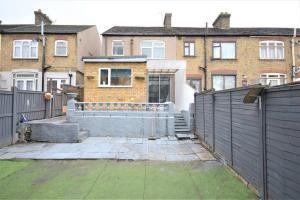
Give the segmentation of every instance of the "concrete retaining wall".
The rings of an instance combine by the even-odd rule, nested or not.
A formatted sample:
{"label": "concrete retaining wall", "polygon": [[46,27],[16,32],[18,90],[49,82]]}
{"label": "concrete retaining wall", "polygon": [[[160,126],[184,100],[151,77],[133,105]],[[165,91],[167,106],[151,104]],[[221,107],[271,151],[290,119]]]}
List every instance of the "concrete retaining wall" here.
{"label": "concrete retaining wall", "polygon": [[129,137],[155,137],[170,136],[174,136],[174,103],[168,103],[169,110],[167,112],[163,111],[156,111],[158,112],[150,111],[84,111],[76,111],[75,106],[76,101],[70,100],[68,103],[67,121],[73,123],[78,123],[80,129],[84,129],[89,131],[89,136],[105,136],[118,137],[122,136]]}

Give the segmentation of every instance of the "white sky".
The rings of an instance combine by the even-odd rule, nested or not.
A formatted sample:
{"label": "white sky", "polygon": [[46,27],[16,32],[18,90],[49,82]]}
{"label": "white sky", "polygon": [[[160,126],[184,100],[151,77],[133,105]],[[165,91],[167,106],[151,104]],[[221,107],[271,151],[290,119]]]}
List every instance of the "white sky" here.
{"label": "white sky", "polygon": [[102,0],[94,1],[80,1],[66,0],[62,1],[54,0],[0,0],[0,18],[3,24],[18,23],[34,23],[34,16],[33,11],[40,8],[45,13],[57,24],[93,24],[97,25],[99,34],[115,25],[126,26],[162,26],[163,18],[165,12],[172,12],[172,26],[204,27],[206,20],[211,27],[214,20],[220,12],[225,11],[231,13],[231,27],[300,27],[300,0],[264,1],[218,1],[214,0],[208,1],[170,1],[172,0],[134,1],[106,1]]}

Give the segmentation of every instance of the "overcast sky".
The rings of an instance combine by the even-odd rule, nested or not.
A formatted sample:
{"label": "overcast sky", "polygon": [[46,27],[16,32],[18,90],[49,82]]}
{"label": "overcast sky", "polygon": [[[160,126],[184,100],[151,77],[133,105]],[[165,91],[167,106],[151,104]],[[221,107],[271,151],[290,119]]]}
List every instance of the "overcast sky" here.
{"label": "overcast sky", "polygon": [[162,0],[144,1],[140,0],[132,1],[99,1],[77,1],[67,0],[63,1],[53,0],[0,0],[0,18],[3,24],[20,23],[34,23],[34,10],[41,9],[45,13],[53,20],[55,24],[96,24],[100,33],[115,25],[126,26],[161,26],[163,21],[164,12],[172,12],[172,26],[203,27],[207,21],[210,27],[214,20],[220,12],[225,11],[231,13],[231,27],[300,27],[300,0],[266,1],[218,1],[214,0],[208,1],[180,1]]}

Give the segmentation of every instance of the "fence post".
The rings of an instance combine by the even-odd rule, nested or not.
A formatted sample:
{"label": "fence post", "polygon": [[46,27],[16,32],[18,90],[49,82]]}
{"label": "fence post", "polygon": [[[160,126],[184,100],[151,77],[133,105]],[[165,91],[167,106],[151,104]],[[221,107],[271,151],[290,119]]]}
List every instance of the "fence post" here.
{"label": "fence post", "polygon": [[233,146],[232,142],[233,138],[232,133],[232,93],[233,92],[229,91],[230,105],[230,163],[232,167],[233,165]]}
{"label": "fence post", "polygon": [[267,167],[266,148],[266,97],[265,90],[263,90],[261,94],[261,96],[258,96],[259,114],[259,124],[261,135],[260,146],[261,144],[261,174],[262,180],[260,184],[261,186],[261,198],[265,200],[268,199],[267,184]]}
{"label": "fence post", "polygon": [[18,89],[16,87],[12,87],[12,133],[11,144],[15,143],[14,142],[14,136],[16,133],[18,118],[17,117],[17,97]]}
{"label": "fence post", "polygon": [[212,149],[214,153],[215,151],[215,95],[216,94],[212,93],[212,126],[213,124],[212,137],[213,146]]}

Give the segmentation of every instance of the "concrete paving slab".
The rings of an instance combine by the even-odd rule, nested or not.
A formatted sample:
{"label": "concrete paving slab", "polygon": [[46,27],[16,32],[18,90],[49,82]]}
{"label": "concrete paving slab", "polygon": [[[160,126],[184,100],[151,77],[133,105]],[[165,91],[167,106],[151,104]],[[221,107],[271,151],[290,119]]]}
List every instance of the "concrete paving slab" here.
{"label": "concrete paving slab", "polygon": [[146,138],[136,138],[92,137],[86,139],[83,143],[31,143],[14,145],[0,149],[0,159],[14,159],[19,158],[42,159],[113,159],[136,160],[156,160],[179,161],[202,160],[214,160],[214,158],[205,148],[198,144],[193,140],[185,140],[179,141],[170,139],[166,137],[155,140],[149,140]]}

